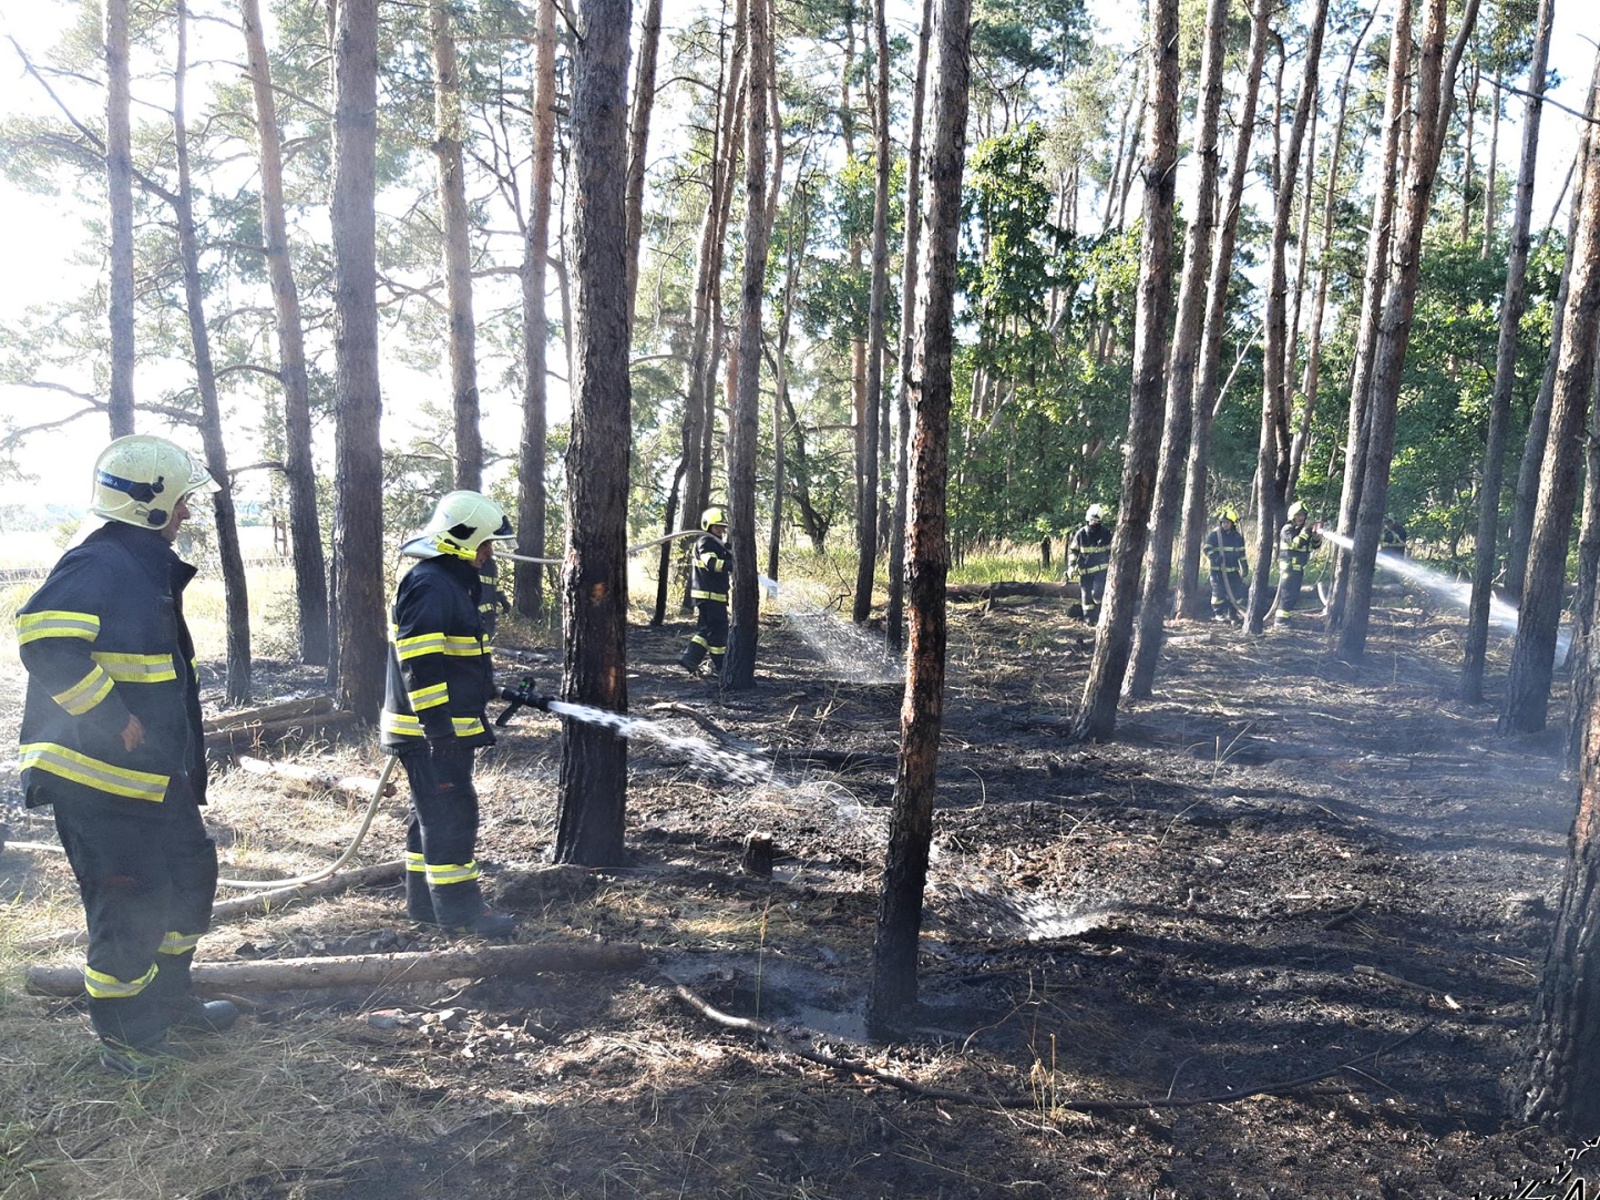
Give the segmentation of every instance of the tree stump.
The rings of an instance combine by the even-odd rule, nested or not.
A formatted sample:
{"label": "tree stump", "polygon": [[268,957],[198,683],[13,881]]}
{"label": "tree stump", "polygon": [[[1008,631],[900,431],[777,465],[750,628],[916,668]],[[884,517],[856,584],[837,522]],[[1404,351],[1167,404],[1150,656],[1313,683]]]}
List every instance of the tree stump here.
{"label": "tree stump", "polygon": [[758,832],[749,834],[745,840],[741,864],[741,869],[746,873],[761,878],[770,878],[772,874],[774,850],[773,838],[771,834]]}

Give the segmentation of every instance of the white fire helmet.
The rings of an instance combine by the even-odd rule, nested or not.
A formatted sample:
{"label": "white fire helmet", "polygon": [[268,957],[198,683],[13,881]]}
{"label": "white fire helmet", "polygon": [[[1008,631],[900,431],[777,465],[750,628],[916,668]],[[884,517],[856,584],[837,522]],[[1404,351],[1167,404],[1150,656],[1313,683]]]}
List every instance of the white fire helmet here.
{"label": "white fire helmet", "polygon": [[219,486],[202,463],[172,441],[152,435],[129,435],[114,440],[98,456],[95,466],[90,510],[98,516],[146,529],[161,530],[168,525],[180,500],[197,490],[216,491]]}
{"label": "white fire helmet", "polygon": [[474,560],[484,542],[514,540],[515,535],[506,512],[498,503],[476,491],[458,490],[447,493],[439,499],[429,520],[417,536],[401,546],[401,553],[415,558],[431,558],[447,555],[470,561]]}
{"label": "white fire helmet", "polygon": [[1091,524],[1097,523],[1103,520],[1104,514],[1103,508],[1099,503],[1089,505],[1086,514],[1086,521]]}

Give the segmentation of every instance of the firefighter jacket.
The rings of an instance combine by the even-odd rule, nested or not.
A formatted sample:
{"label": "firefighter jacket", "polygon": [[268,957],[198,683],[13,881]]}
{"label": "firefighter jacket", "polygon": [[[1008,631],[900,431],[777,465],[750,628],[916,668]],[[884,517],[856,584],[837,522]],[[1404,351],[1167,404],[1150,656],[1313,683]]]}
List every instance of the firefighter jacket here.
{"label": "firefighter jacket", "polygon": [[1226,575],[1240,580],[1248,568],[1245,539],[1236,526],[1227,532],[1218,527],[1211,530],[1204,539],[1203,549],[1208,565],[1209,572],[1213,575]]}
{"label": "firefighter jacket", "polygon": [[[21,781],[28,806],[40,806],[61,798],[112,799],[153,815],[169,796],[183,796],[204,804],[206,775],[202,726],[193,645],[182,611],[182,592],[197,570],[180,560],[159,532],[110,522],[65,554],[15,618],[20,655],[29,677],[20,736]],[[120,736],[133,715],[145,729],[142,743],[129,752]]]}
{"label": "firefighter jacket", "polygon": [[1076,530],[1070,539],[1069,548],[1068,574],[1082,577],[1107,571],[1109,565],[1113,535],[1109,526],[1103,523],[1084,524]]}
{"label": "firefighter jacket", "polygon": [[403,753],[423,747],[428,739],[457,738],[460,746],[488,746],[495,741],[486,717],[486,708],[494,693],[491,649],[480,610],[482,588],[477,566],[458,557],[444,555],[419,561],[400,581],[392,613],[384,708],[380,722],[380,744],[390,752]]}
{"label": "firefighter jacket", "polygon": [[692,558],[693,566],[690,594],[691,599],[726,603],[728,599],[731,558],[730,550],[724,541],[707,532],[695,542]]}
{"label": "firefighter jacket", "polygon": [[1303,573],[1309,561],[1311,553],[1322,545],[1322,540],[1309,524],[1297,525],[1291,521],[1284,525],[1279,535],[1280,565],[1285,572]]}
{"label": "firefighter jacket", "polygon": [[1406,553],[1407,539],[1406,530],[1400,523],[1392,520],[1385,520],[1381,533],[1380,544],[1380,549],[1403,557]]}

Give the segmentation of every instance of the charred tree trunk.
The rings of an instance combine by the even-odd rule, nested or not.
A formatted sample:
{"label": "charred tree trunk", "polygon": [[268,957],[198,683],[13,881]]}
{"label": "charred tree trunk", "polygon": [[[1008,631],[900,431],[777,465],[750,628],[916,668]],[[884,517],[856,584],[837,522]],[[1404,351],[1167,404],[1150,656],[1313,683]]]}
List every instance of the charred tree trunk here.
{"label": "charred tree trunk", "polygon": [[1193,616],[1206,612],[1207,602],[1199,581],[1199,554],[1207,523],[1207,493],[1212,425],[1217,401],[1228,292],[1233,270],[1233,257],[1244,188],[1251,165],[1251,147],[1255,130],[1260,81],[1266,53],[1271,0],[1256,0],[1238,129],[1225,199],[1209,270],[1200,354],[1192,399],[1191,435],[1185,472],[1182,526],[1179,536],[1179,576],[1178,611]]}
{"label": "charred tree trunk", "polygon": [[130,34],[130,0],[106,0],[104,19],[105,56],[107,73],[106,153],[109,239],[109,296],[110,370],[108,409],[111,436],[115,438],[135,433],[135,416],[133,380],[135,361],[134,259],[131,137]]}
{"label": "charred tree trunk", "polygon": [[1279,527],[1283,519],[1289,468],[1289,417],[1290,413],[1287,311],[1287,248],[1302,149],[1311,112],[1317,103],[1319,65],[1330,0],[1319,0],[1309,28],[1305,69],[1284,158],[1278,166],[1273,229],[1270,252],[1268,296],[1264,324],[1263,390],[1258,448],[1256,506],[1258,517],[1246,626],[1250,633],[1260,634],[1269,602],[1269,583]]}
{"label": "charred tree trunk", "polygon": [[339,0],[336,13],[333,195],[331,211],[335,342],[335,516],[333,551],[339,566],[335,602],[336,664],[333,685],[340,706],[372,719],[382,706],[387,630],[382,555],[383,512],[378,329],[375,284],[375,171],[378,49],[376,0]]}
{"label": "charred tree trunk", "polygon": [[1173,539],[1178,523],[1185,465],[1192,434],[1192,397],[1207,272],[1210,265],[1220,168],[1219,131],[1228,0],[1210,0],[1207,5],[1197,124],[1198,182],[1194,217],[1187,230],[1183,271],[1167,373],[1166,408],[1149,551],[1146,558],[1144,586],[1135,641],[1129,691],[1135,697],[1150,696],[1155,675],[1169,596]]}
{"label": "charred tree trunk", "polygon": [[1456,72],[1477,18],[1478,0],[1467,0],[1459,32],[1446,61],[1445,49],[1447,0],[1430,0],[1419,55],[1416,90],[1416,121],[1410,144],[1404,199],[1396,224],[1389,277],[1374,352],[1368,439],[1360,465],[1363,474],[1352,548],[1346,558],[1348,586],[1342,618],[1338,625],[1338,654],[1347,661],[1357,661],[1364,655],[1373,577],[1385,511],[1402,374],[1418,289],[1423,239],[1436,174],[1453,103]]}
{"label": "charred tree trunk", "polygon": [[226,629],[226,697],[229,705],[247,704],[251,699],[251,650],[248,593],[228,465],[216,379],[204,309],[204,289],[200,269],[198,240],[194,221],[184,95],[186,81],[188,16],[186,0],[178,0],[173,128],[177,170],[177,190],[173,198],[184,281],[185,305],[194,356],[197,389],[200,399],[200,430],[209,470],[219,485],[212,502],[225,595]]}
{"label": "charred tree trunk", "polygon": [[747,83],[745,165],[745,219],[736,390],[732,402],[728,463],[729,485],[729,538],[734,566],[730,576],[730,625],[723,674],[724,685],[738,690],[753,686],[759,624],[755,522],[756,457],[759,430],[762,317],[772,212],[768,202],[769,89],[774,82],[770,0],[747,0]]}
{"label": "charred tree trunk", "polygon": [[476,332],[473,314],[469,210],[466,199],[463,156],[464,127],[461,109],[461,83],[448,0],[429,0],[430,31],[435,72],[435,140],[433,147],[438,166],[444,270],[448,319],[448,350],[454,423],[455,487],[476,491],[482,487],[483,448],[481,436],[475,354]]}
{"label": "charred tree trunk", "polygon": [[910,441],[910,395],[915,346],[914,311],[918,296],[917,269],[921,231],[921,181],[923,113],[933,0],[923,0],[917,63],[911,112],[907,167],[901,298],[901,338],[899,356],[899,377],[896,381],[898,442],[895,463],[895,497],[890,533],[888,567],[888,596],[885,625],[888,647],[897,655],[905,649],[904,618],[906,523]]}
{"label": "charred tree trunk", "polygon": [[1595,131],[1600,125],[1600,62],[1598,58],[1596,79],[1591,83],[1585,157],[1564,322],[1551,411],[1550,436],[1542,472],[1517,634],[1513,648],[1505,705],[1498,724],[1502,733],[1532,733],[1544,728],[1563,596],[1582,433],[1593,380],[1600,323],[1600,148]]}
{"label": "charred tree trunk", "polygon": [[1148,58],[1151,89],[1145,140],[1143,222],[1130,411],[1118,516],[1118,531],[1111,558],[1107,588],[1090,669],[1073,735],[1081,739],[1105,740],[1113,733],[1118,699],[1131,650],[1131,636],[1159,454],[1161,408],[1164,394],[1165,351],[1172,279],[1172,231],[1179,111],[1178,0],[1151,0]]}
{"label": "charred tree trunk", "polygon": [[[1399,157],[1405,117],[1404,104],[1412,53],[1413,0],[1398,0],[1389,45],[1390,56],[1378,190],[1374,198],[1349,398],[1344,471],[1338,528],[1343,535],[1351,536],[1359,509],[1363,459],[1367,437],[1373,350],[1387,269],[1399,180]],[[1342,552],[1335,555],[1335,572],[1328,614],[1330,628],[1337,628],[1342,618],[1348,579],[1348,556]]]}
{"label": "charred tree trunk", "polygon": [[[522,552],[529,557],[545,557],[547,506],[545,475],[547,452],[548,321],[546,276],[555,151],[555,60],[556,38],[554,0],[536,0],[535,35],[535,74],[531,100],[533,131],[532,168],[522,270],[522,305],[524,388],[519,457],[518,535]],[[517,562],[513,568],[516,611],[529,618],[540,618],[544,612],[543,567],[537,564]]]}
{"label": "charred tree trunk", "polygon": [[[627,525],[626,516],[631,430],[625,217],[627,145],[626,101],[630,0],[584,0],[577,6],[572,103],[574,177],[578,196],[573,237],[577,267],[574,340],[576,369],[570,446],[567,457],[567,510],[563,608],[566,642],[564,698],[617,712],[626,711]],[[564,722],[555,860],[598,866],[622,862],[626,799],[626,743],[607,729],[568,720]]]}
{"label": "charred tree trunk", "polygon": [[311,445],[310,395],[300,303],[289,254],[282,177],[282,144],[258,0],[241,0],[241,12],[254,99],[261,172],[261,209],[266,261],[277,326],[279,379],[284,392],[285,466],[289,508],[290,540],[295,576],[300,661],[314,665],[327,665],[329,650],[329,609],[325,559],[317,504],[315,468]]}
{"label": "charred tree trunk", "polygon": [[[1488,622],[1496,556],[1497,531],[1503,483],[1505,447],[1516,380],[1516,357],[1520,322],[1526,306],[1525,278],[1530,246],[1531,211],[1554,0],[1541,0],[1529,76],[1528,94],[1523,119],[1524,138],[1499,327],[1495,373],[1482,475],[1470,605],[1459,691],[1462,702],[1481,703],[1488,638]],[[1499,95],[1497,87],[1494,98],[1498,112]],[[1491,156],[1490,179],[1494,169]]]}
{"label": "charred tree trunk", "polygon": [[629,155],[626,190],[627,286],[629,328],[634,324],[643,228],[643,206],[648,158],[649,130],[654,107],[658,50],[660,40],[662,0],[646,0],[642,18],[640,43],[635,68],[629,135]]}
{"label": "charred tree trunk", "polygon": [[901,720],[901,737],[888,848],[879,905],[868,1008],[869,1027],[880,1034],[895,1030],[914,1009],[918,995],[917,962],[923,900],[932,834],[932,815],[942,718],[946,636],[945,584],[949,566],[946,505],[954,307],[969,80],[970,0],[939,0],[932,30],[938,48],[934,71],[926,242],[923,252],[913,387],[912,490],[909,530],[910,653]]}

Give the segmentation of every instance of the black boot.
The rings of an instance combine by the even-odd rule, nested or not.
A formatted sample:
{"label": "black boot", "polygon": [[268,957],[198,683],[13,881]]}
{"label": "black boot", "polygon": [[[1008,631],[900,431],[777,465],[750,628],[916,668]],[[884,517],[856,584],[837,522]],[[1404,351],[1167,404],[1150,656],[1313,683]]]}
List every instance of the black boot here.
{"label": "black boot", "polygon": [[432,898],[425,871],[410,869],[409,864],[406,873],[406,906],[409,919],[416,922],[430,924],[436,923],[436,917]]}
{"label": "black boot", "polygon": [[167,1025],[160,1007],[147,988],[134,996],[111,998],[90,998],[88,1004],[91,1022],[102,1043],[101,1062],[110,1070],[140,1080],[151,1079],[172,1055],[166,1039]]}
{"label": "black boot", "polygon": [[515,935],[516,921],[514,917],[493,912],[484,902],[478,880],[474,879],[465,882],[434,886],[432,890],[434,910],[442,927],[450,933],[495,938],[509,938]]}
{"label": "black boot", "polygon": [[191,969],[194,951],[178,955],[159,954],[157,976],[146,990],[152,997],[167,1027],[208,1032],[225,1032],[236,1023],[239,1015],[237,1006],[226,1000],[201,1001],[192,992]]}

